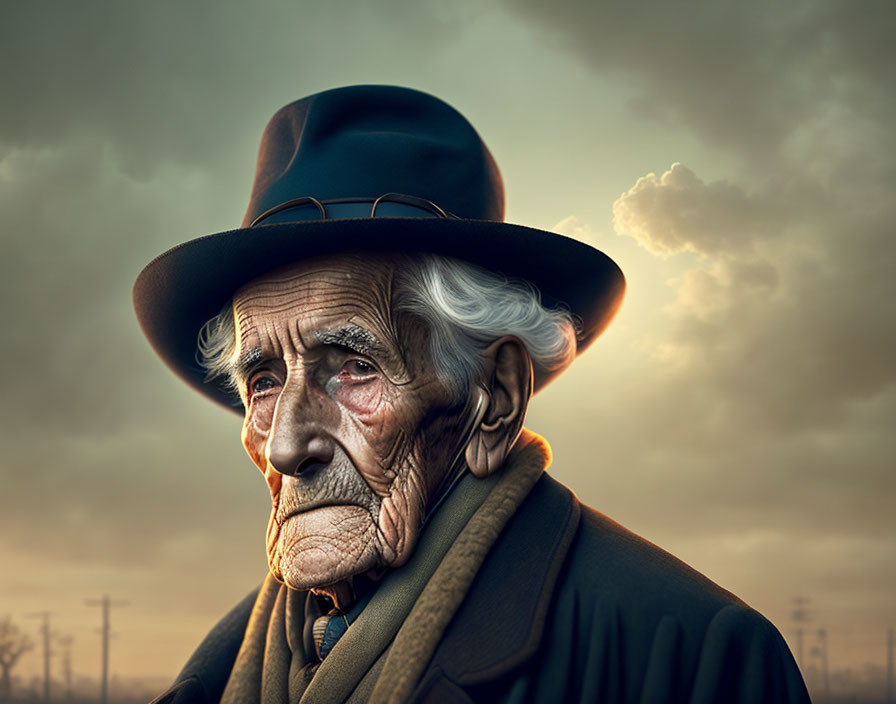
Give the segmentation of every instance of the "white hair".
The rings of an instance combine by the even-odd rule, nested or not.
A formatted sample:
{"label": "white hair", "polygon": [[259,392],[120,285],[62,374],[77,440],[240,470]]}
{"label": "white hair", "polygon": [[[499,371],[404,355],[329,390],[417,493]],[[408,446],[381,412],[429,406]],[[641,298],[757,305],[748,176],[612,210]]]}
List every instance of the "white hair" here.
{"label": "white hair", "polygon": [[[420,317],[429,327],[431,358],[438,376],[459,402],[464,399],[471,385],[482,380],[482,352],[495,340],[505,336],[516,336],[525,347],[536,368],[551,372],[562,370],[572,362],[576,353],[575,327],[571,313],[563,308],[549,309],[542,305],[539,291],[527,281],[510,279],[464,261],[433,255],[412,256],[397,269],[393,291],[393,308],[395,313],[411,313]],[[237,333],[232,304],[228,303],[217,316],[210,319],[201,329],[198,338],[198,362],[207,372],[206,380],[221,379],[235,391],[233,372],[237,349]]]}

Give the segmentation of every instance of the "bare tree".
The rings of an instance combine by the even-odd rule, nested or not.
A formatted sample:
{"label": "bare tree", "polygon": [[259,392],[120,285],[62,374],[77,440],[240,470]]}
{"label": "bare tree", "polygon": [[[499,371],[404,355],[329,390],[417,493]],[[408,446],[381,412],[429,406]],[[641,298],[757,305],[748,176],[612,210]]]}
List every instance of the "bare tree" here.
{"label": "bare tree", "polygon": [[13,624],[10,615],[0,617],[0,671],[0,698],[7,699],[11,696],[11,671],[21,656],[33,647],[33,643],[27,635],[21,632],[17,626]]}

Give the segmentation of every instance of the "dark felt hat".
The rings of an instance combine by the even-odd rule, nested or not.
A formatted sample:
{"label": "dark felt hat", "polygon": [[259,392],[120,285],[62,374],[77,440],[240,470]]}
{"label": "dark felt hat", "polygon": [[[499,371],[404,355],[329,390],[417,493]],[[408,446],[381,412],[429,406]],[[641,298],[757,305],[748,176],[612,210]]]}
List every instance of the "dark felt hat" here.
{"label": "dark felt hat", "polygon": [[[507,276],[528,280],[540,290],[544,305],[567,307],[579,321],[578,352],[583,351],[609,323],[621,302],[625,279],[614,262],[594,247],[557,234],[504,222],[504,196],[500,173],[489,151],[468,121],[449,105],[426,93],[399,87],[371,85],[332,89],[291,103],[276,113],[264,131],[248,210],[240,228],[191,240],[160,255],[140,273],[133,291],[138,320],[155,350],[175,373],[206,396],[231,408],[241,408],[239,399],[216,382],[205,383],[205,372],[197,362],[197,335],[204,323],[218,312],[240,286],[273,269],[307,258],[349,251],[424,252],[462,259]],[[535,369],[535,390],[547,384],[553,374]]]}

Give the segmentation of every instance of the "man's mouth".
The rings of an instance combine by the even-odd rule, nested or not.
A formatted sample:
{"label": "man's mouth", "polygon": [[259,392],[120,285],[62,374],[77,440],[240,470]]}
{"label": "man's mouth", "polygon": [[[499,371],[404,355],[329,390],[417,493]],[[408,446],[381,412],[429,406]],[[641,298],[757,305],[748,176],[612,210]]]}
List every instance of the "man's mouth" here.
{"label": "man's mouth", "polygon": [[320,508],[337,507],[359,507],[358,504],[341,500],[322,499],[304,503],[300,506],[292,507],[287,511],[280,513],[279,511],[276,519],[278,524],[281,525],[291,518]]}

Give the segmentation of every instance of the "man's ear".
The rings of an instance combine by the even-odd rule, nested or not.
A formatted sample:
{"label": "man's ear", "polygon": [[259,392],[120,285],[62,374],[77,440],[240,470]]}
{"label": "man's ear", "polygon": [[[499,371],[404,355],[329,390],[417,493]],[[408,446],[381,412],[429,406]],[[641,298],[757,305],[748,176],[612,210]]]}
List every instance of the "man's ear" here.
{"label": "man's ear", "polygon": [[505,336],[492,343],[484,352],[483,411],[480,407],[481,419],[474,428],[465,452],[465,459],[473,474],[481,479],[487,477],[500,467],[520,434],[533,387],[532,363],[528,353],[521,341],[514,336]]}

